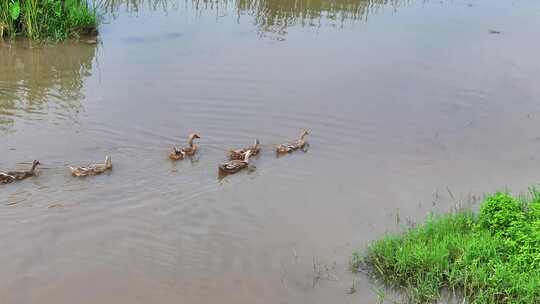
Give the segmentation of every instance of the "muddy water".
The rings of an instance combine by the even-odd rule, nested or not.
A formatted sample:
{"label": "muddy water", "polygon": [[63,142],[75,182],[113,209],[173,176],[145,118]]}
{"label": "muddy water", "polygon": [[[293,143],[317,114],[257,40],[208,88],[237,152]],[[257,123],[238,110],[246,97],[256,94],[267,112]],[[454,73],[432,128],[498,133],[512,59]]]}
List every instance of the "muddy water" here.
{"label": "muddy water", "polygon": [[[448,211],[457,200],[468,201],[489,191],[507,188],[522,191],[539,180],[540,120],[540,39],[540,4],[534,1],[409,1],[405,2],[327,1],[237,1],[223,2],[155,2],[101,3],[104,19],[99,44],[69,43],[53,46],[37,46],[25,41],[0,44],[0,168],[23,167],[37,157],[43,164],[39,177],[0,188],[0,303],[372,303],[378,298],[376,289],[365,276],[348,273],[347,262],[351,251],[410,220],[419,221],[429,212]],[[217,167],[227,149],[249,144],[257,137],[263,142],[263,154],[253,160],[256,170],[217,180]],[[166,157],[167,148],[183,141],[191,131],[201,133],[199,159],[172,164]],[[114,172],[93,178],[71,179],[65,166],[102,160],[107,153],[113,156]],[[301,128],[311,128],[310,150],[277,159],[272,152],[273,145],[297,135]],[[354,280],[357,292],[351,296],[345,293]]]}

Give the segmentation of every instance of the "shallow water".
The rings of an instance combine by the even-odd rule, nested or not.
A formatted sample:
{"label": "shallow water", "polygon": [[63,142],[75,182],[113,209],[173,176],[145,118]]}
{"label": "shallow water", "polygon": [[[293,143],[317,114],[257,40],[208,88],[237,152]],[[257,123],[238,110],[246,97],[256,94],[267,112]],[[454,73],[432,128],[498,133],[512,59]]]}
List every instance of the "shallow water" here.
{"label": "shallow water", "polygon": [[[97,45],[73,42],[45,47],[22,41],[0,43],[0,168],[25,167],[36,157],[44,164],[38,177],[0,188],[0,303],[365,303],[377,301],[376,287],[364,276],[349,274],[347,262],[352,250],[365,247],[368,242],[411,221],[419,221],[430,212],[448,211],[459,201],[472,201],[486,192],[507,188],[521,192],[539,180],[540,118],[540,39],[540,3],[536,1],[315,1],[156,1],[100,4],[105,19]],[[228,149],[251,144],[256,137],[263,141],[263,153],[252,162],[257,169],[218,180],[217,167]],[[96,177],[74,180],[65,166],[103,160],[106,154],[113,156],[114,172]],[[165,155],[172,144],[183,144],[191,131],[200,132],[200,154],[196,160],[171,163]],[[310,128],[310,150],[276,158],[272,151],[273,145],[297,136],[302,128]],[[354,280],[358,292],[352,295],[345,293]],[[314,264],[319,264],[321,280],[315,280]]]}

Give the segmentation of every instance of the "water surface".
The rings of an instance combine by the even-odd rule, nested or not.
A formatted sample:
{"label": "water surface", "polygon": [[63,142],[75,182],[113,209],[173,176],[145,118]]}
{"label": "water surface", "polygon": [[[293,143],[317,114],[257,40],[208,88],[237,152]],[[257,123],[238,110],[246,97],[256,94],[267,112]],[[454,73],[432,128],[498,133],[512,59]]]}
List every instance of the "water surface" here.
{"label": "water surface", "polygon": [[[0,43],[0,168],[24,167],[36,157],[44,164],[38,177],[0,188],[0,303],[375,303],[376,289],[365,276],[349,274],[347,261],[353,249],[365,247],[368,242],[411,221],[419,221],[430,212],[450,211],[456,200],[467,201],[497,189],[525,190],[539,179],[538,162],[540,115],[540,64],[536,57],[540,50],[540,4],[534,1],[315,1],[104,1],[99,5],[104,18],[98,45],[75,42],[42,46],[23,41]],[[263,153],[253,160],[257,170],[217,180],[217,167],[228,149],[250,144],[257,137],[263,142]],[[182,143],[193,130],[201,134],[199,159],[172,163],[165,157],[171,145]],[[103,160],[110,153],[114,164],[113,173],[86,179],[73,179],[65,166]],[[303,127],[311,130],[309,151],[276,158],[272,146],[297,135]],[[345,292],[355,280],[357,292],[351,296]]]}

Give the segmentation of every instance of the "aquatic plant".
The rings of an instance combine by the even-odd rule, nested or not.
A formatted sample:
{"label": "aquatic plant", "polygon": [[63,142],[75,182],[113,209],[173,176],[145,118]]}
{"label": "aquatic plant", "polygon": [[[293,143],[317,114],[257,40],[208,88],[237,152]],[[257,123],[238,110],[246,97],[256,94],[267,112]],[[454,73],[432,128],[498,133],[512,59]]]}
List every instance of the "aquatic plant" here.
{"label": "aquatic plant", "polygon": [[[410,303],[432,303],[446,294],[451,296],[463,298],[470,303],[540,303],[540,193],[533,189],[528,197],[514,197],[507,193],[496,193],[487,197],[482,204],[478,215],[468,211],[459,211],[444,215],[430,216],[424,223],[410,228],[402,234],[390,234],[379,240],[373,242],[368,248],[364,264],[373,276],[388,286],[401,290]],[[356,267],[360,267],[359,263],[353,263]],[[353,255],[353,261],[359,258]]]}
{"label": "aquatic plant", "polygon": [[26,36],[33,39],[40,40],[44,39],[61,40],[72,37],[77,37],[83,34],[89,34],[96,32],[98,21],[95,9],[91,8],[88,2],[81,0],[2,0],[0,3],[0,36]]}

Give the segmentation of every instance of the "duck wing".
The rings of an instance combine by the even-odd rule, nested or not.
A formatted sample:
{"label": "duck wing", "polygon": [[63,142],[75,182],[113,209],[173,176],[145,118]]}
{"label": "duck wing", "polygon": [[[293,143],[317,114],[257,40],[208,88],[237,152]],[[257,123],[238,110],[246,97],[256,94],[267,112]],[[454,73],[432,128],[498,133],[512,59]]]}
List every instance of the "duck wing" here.
{"label": "duck wing", "polygon": [[11,171],[7,172],[7,175],[11,176],[18,180],[19,180],[23,179],[32,175],[30,172],[24,171]]}
{"label": "duck wing", "polygon": [[220,167],[225,170],[233,170],[241,168],[247,164],[245,161],[237,160],[231,160],[233,161],[226,162],[221,164]]}
{"label": "duck wing", "polygon": [[15,181],[15,177],[11,175],[1,172],[0,173],[0,184],[5,184],[10,183],[14,181]]}

